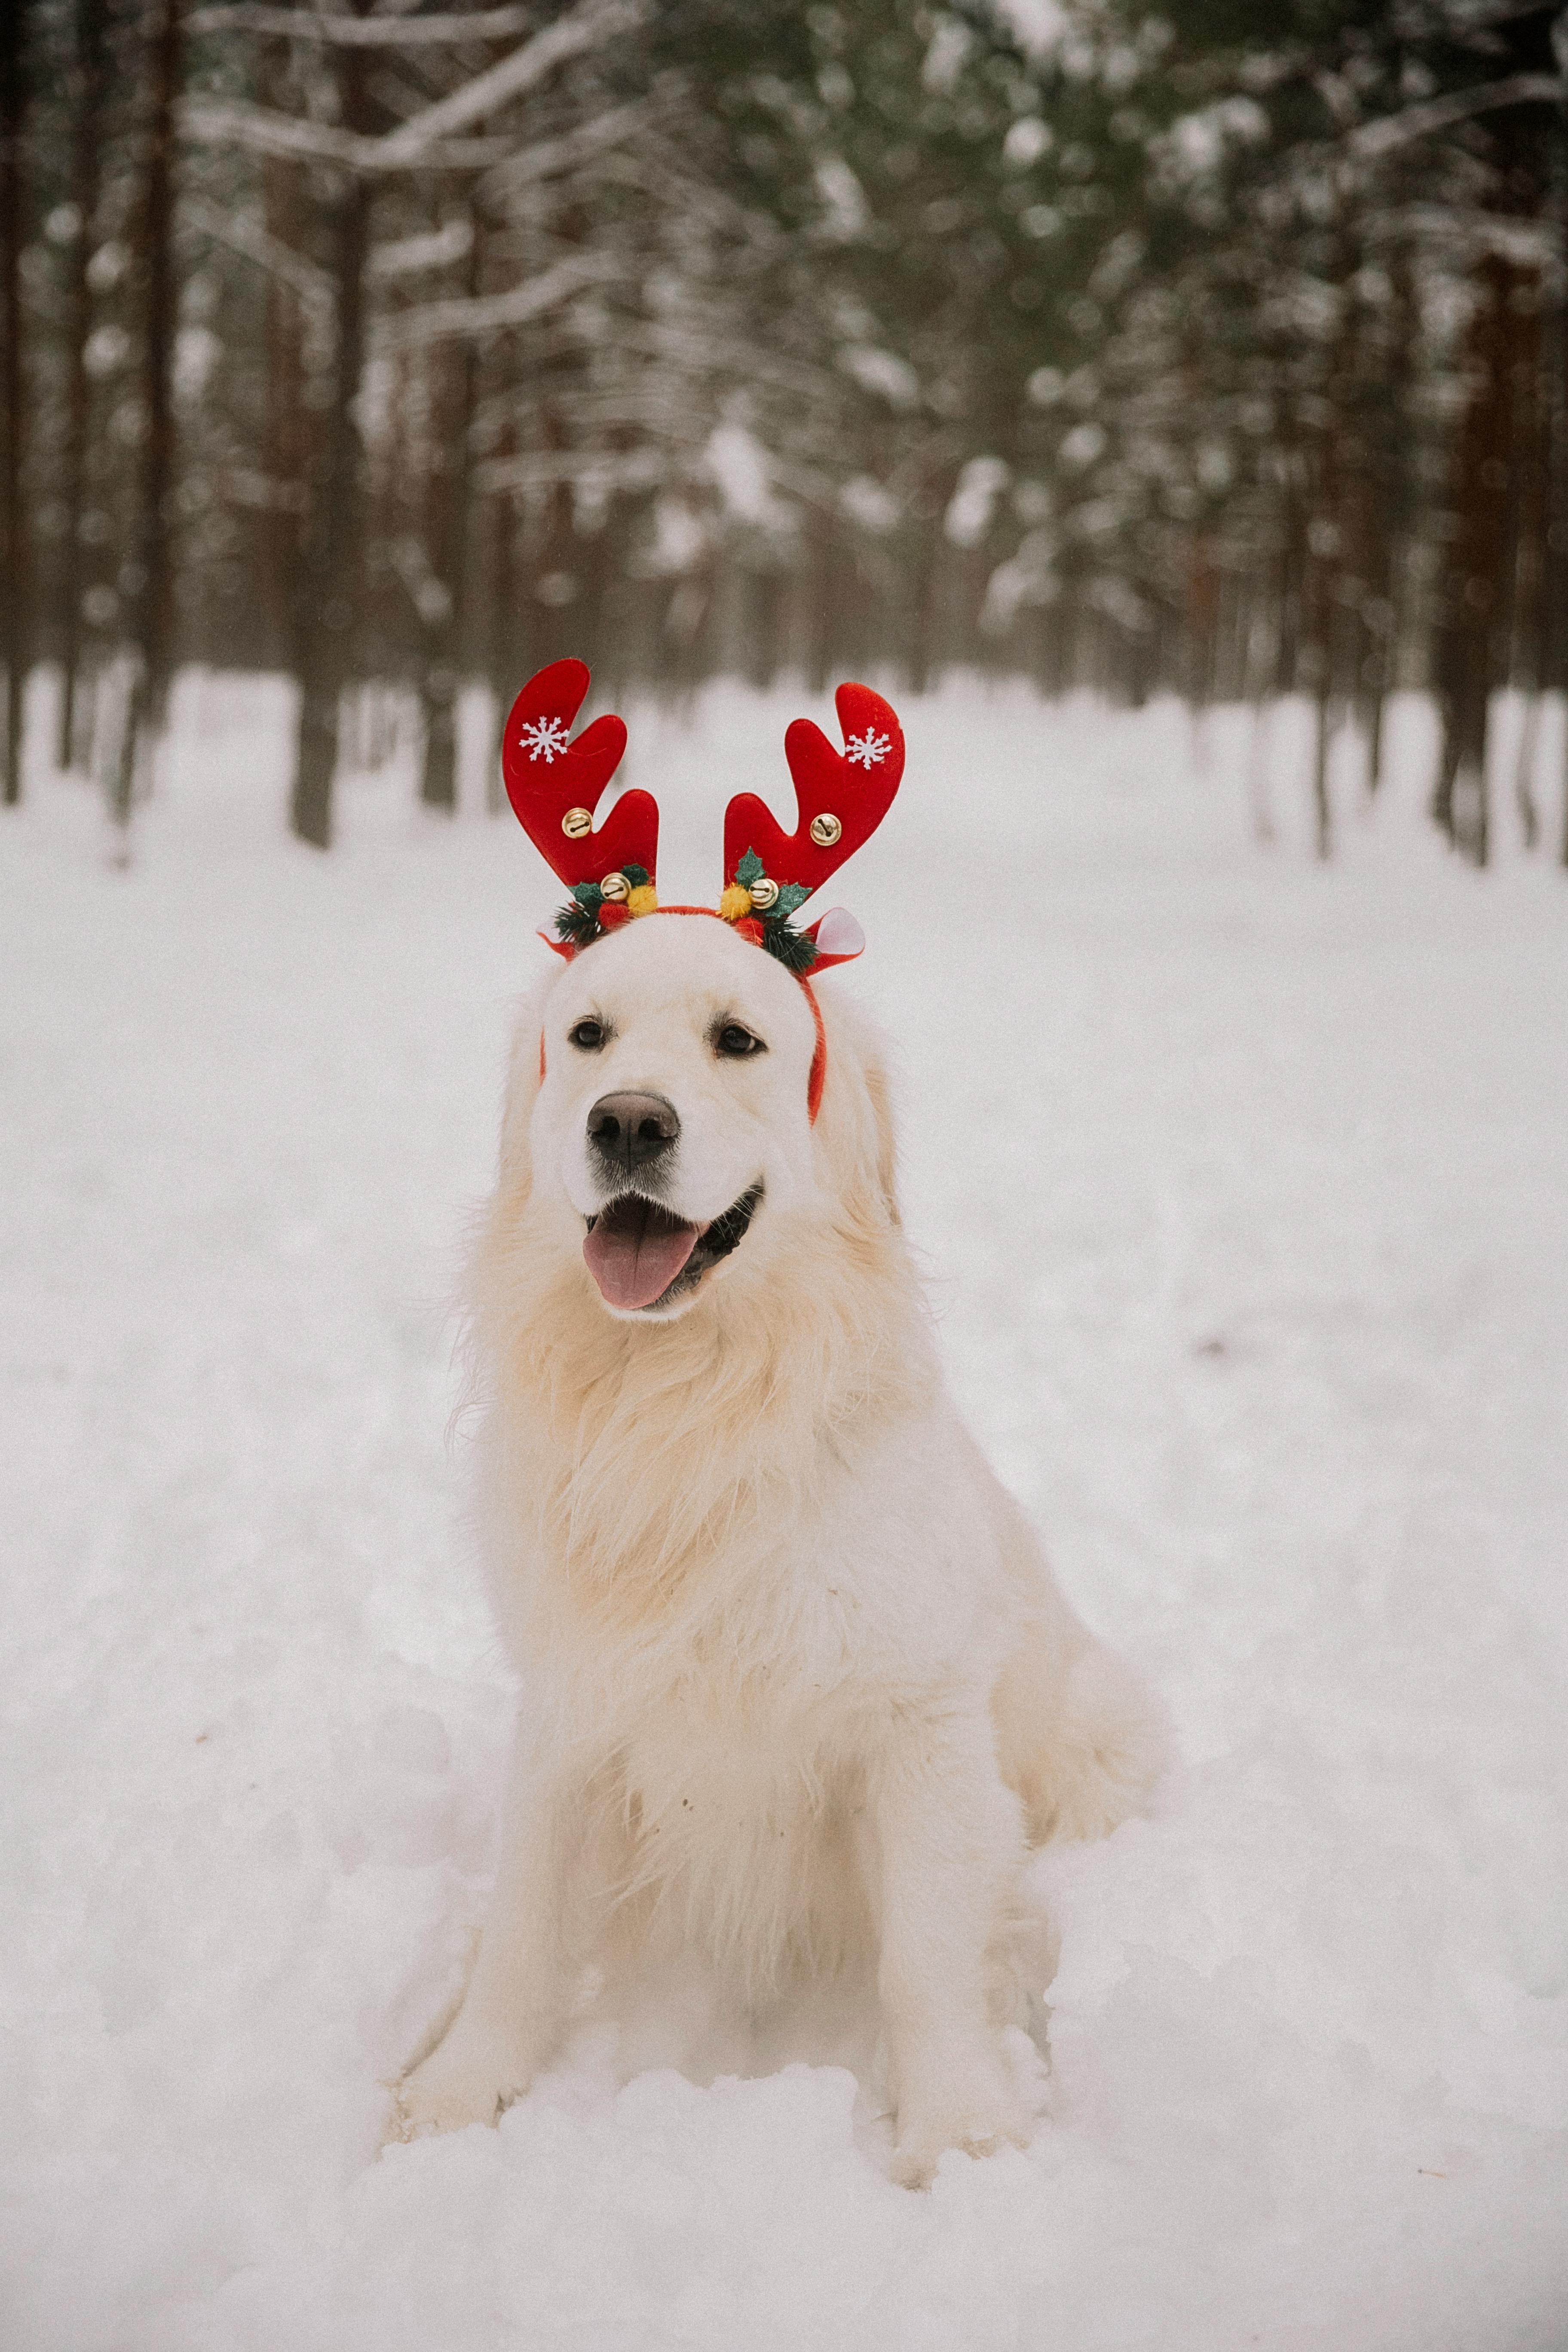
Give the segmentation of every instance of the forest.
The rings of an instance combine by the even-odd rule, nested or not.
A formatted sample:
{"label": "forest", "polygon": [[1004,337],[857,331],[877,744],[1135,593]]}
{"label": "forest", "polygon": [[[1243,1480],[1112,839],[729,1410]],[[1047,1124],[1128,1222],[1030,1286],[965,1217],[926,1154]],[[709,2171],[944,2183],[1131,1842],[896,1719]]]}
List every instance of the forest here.
{"label": "forest", "polygon": [[[1426,688],[1442,714],[1430,814],[1462,856],[1489,857],[1489,708],[1505,685],[1534,713],[1568,682],[1568,13],[1481,0],[601,0],[446,6],[359,0],[12,0],[0,13],[0,574],[5,801],[21,797],[24,685],[37,665],[55,667],[58,766],[91,775],[128,821],[181,663],[289,673],[298,688],[290,823],[306,842],[331,842],[333,774],[394,693],[416,715],[422,799],[453,806],[458,692],[487,683],[502,709],[530,670],[569,650],[593,664],[600,689],[683,695],[707,677],[876,676],[918,693],[960,667],[1133,703],[1173,691],[1195,707],[1302,695],[1316,710],[1318,848],[1330,851],[1327,742],[1350,724],[1375,789],[1387,695]],[[1568,863],[1568,840],[1543,839],[1525,755],[1512,782],[1527,843]]]}

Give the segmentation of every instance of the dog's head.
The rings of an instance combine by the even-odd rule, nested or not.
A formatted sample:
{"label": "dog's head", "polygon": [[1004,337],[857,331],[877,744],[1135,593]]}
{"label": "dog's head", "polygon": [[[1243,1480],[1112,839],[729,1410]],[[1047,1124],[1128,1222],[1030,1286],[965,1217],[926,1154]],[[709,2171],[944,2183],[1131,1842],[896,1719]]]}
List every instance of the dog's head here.
{"label": "dog's head", "polygon": [[629,925],[574,959],[528,1008],[519,1036],[503,1145],[503,1188],[527,1220],[533,1245],[586,1265],[585,1306],[629,1321],[670,1321],[742,1272],[748,1292],[763,1286],[803,1224],[861,1233],[897,1224],[886,1087],[872,1047],[840,1006],[831,1009],[821,1118],[814,1125],[808,1107],[818,1024],[808,993],[780,963],[710,916],[672,914]]}
{"label": "dog's head", "polygon": [[852,1021],[838,1018],[832,1113],[822,1121],[832,1040],[814,994],[800,981],[853,959],[865,944],[858,925],[839,908],[801,931],[795,913],[878,826],[900,786],[905,747],[896,714],[872,688],[847,681],[836,693],[842,753],[811,720],[796,719],[784,736],[798,810],[791,835],[753,793],[736,794],[725,810],[724,887],[715,910],[659,907],[657,886],[658,803],[640,788],[621,793],[596,825],[594,814],[626,741],[624,724],[607,714],[571,737],[590,678],[583,663],[563,659],[539,672],[520,693],[503,731],[503,773],[519,820],[571,893],[550,942],[569,964],[530,1009],[509,1092],[498,1236],[510,1255],[526,1238],[530,1265],[547,1276],[569,1241],[592,1277],[600,1307],[620,1321],[673,1322],[723,1286],[758,1304],[752,1286],[807,1216],[858,1250],[896,1224],[885,1088],[874,1055]]}

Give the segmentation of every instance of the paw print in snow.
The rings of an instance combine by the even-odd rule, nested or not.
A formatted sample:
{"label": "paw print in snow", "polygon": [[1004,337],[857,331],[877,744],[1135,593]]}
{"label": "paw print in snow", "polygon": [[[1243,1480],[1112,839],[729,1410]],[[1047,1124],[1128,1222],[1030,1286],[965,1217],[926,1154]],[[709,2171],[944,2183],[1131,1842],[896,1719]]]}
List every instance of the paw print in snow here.
{"label": "paw print in snow", "polygon": [[531,762],[542,758],[551,765],[558,754],[564,754],[570,747],[567,726],[557,717],[524,722],[520,740],[528,751]]}
{"label": "paw print in snow", "polygon": [[863,736],[847,738],[845,755],[850,764],[858,764],[868,770],[884,760],[890,750],[890,740],[887,735],[874,733],[869,727]]}

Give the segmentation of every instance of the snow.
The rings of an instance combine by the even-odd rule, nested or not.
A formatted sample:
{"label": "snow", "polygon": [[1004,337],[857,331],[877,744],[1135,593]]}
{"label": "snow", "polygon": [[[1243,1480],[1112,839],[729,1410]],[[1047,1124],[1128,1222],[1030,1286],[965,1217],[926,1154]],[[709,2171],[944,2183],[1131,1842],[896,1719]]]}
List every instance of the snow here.
{"label": "snow", "polygon": [[[665,1987],[623,2042],[589,2024],[500,2129],[379,2151],[393,2078],[454,2000],[484,1898],[509,1699],[462,1520],[463,1441],[443,1310],[467,1216],[488,1178],[509,1001],[535,964],[553,886],[510,819],[422,817],[402,767],[345,784],[342,845],[325,860],[281,836],[281,691],[187,677],[158,789],[117,872],[85,786],[42,776],[0,835],[2,1516],[10,1598],[5,1693],[5,2339],[32,2352],[409,2352],[731,2347],[1544,2352],[1565,2340],[1568,1953],[1563,1787],[1568,924],[1562,873],[1519,856],[1503,801],[1501,864],[1481,877],[1438,855],[1417,817],[1428,713],[1395,712],[1393,778],[1369,815],[1342,746],[1336,864],[1312,864],[1300,711],[1277,713],[1268,751],[1275,846],[1253,845],[1241,716],[1121,715],[965,688],[902,709],[910,757],[899,809],[833,887],[869,934],[865,961],[824,982],[873,1001],[898,1041],[908,1222],[925,1250],[956,1390],[1087,1616],[1153,1676],[1176,1715],[1185,1763],[1158,1817],[1033,1865],[1056,1938],[1047,2113],[1028,2152],[947,2160],[927,2196],[889,2184],[885,2120],[802,2023],[723,2047],[694,1987]],[[661,793],[667,892],[716,894],[722,800],[759,774],[783,797],[782,727],[810,702],[715,688],[684,724],[635,709],[626,777]]]}

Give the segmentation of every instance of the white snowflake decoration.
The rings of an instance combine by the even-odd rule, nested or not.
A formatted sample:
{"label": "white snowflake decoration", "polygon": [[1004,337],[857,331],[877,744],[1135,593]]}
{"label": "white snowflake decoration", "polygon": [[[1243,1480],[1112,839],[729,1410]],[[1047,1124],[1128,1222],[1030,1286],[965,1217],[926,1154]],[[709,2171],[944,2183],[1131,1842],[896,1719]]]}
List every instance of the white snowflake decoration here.
{"label": "white snowflake decoration", "polygon": [[524,722],[520,740],[528,751],[531,762],[542,757],[547,764],[552,764],[557,754],[564,754],[569,748],[569,733],[565,723],[557,717]]}
{"label": "white snowflake decoration", "polygon": [[847,740],[846,757],[850,764],[858,764],[868,770],[882,761],[890,751],[890,739],[887,735],[875,733],[868,726],[863,736],[851,736]]}

